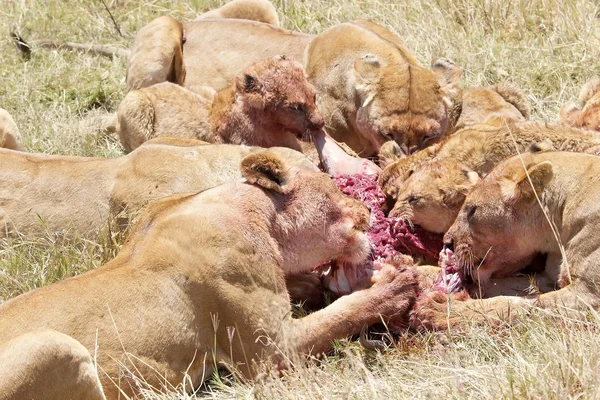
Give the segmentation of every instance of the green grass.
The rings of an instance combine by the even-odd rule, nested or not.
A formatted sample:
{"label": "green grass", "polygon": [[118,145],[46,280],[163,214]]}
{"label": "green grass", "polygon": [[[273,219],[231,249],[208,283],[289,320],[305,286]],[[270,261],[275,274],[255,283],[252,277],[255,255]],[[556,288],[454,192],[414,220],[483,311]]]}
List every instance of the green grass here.
{"label": "green grass", "polygon": [[[282,379],[266,378],[253,383],[242,383],[223,372],[202,388],[200,397],[227,398],[338,398],[349,399],[376,398],[513,398],[584,399],[600,398],[597,376],[600,360],[599,320],[595,315],[584,321],[573,321],[561,316],[548,316],[541,312],[523,322],[499,328],[471,327],[462,332],[403,336],[384,354],[365,353],[355,342],[339,341],[334,354],[322,360],[312,360],[299,366]],[[426,0],[422,1],[276,0],[283,27],[316,34],[335,23],[366,17],[393,30],[424,65],[429,65],[439,57],[448,57],[463,67],[463,86],[487,85],[506,79],[513,81],[533,104],[533,119],[556,122],[561,105],[577,96],[580,86],[593,74],[600,74],[600,5],[592,1],[548,0]],[[0,106],[12,114],[23,135],[25,150],[55,154],[112,157],[123,154],[119,143],[97,132],[101,115],[114,111],[124,94],[126,60],[64,51],[38,50],[25,62],[8,36],[15,30],[27,40],[54,38],[67,41],[111,44],[128,48],[137,29],[158,16],[167,14],[186,22],[197,14],[220,5],[222,1],[106,0],[123,34],[119,36],[101,1],[61,0],[0,0]],[[32,242],[15,239],[5,243],[0,251],[0,297],[6,300],[19,294],[102,265],[116,254],[120,242],[61,241],[50,238]]]}

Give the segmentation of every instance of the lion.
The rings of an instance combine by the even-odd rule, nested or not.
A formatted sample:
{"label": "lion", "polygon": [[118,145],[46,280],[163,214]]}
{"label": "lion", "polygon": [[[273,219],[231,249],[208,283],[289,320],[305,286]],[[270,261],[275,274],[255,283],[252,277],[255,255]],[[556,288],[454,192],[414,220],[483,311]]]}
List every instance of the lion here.
{"label": "lion", "polygon": [[455,220],[467,194],[480,179],[479,174],[452,158],[434,160],[424,165],[410,176],[399,189],[395,204],[389,213],[389,217],[395,217],[407,220],[429,231],[439,233],[445,233]]}
{"label": "lion", "polygon": [[18,336],[0,345],[0,398],[5,399],[34,399],[38,400],[69,399],[94,400],[105,400],[105,398],[93,359],[87,349],[77,341],[71,337],[50,329],[45,329],[38,331],[28,332]]}
{"label": "lion", "polygon": [[529,102],[516,86],[508,82],[502,82],[495,85],[484,87],[476,87],[465,90],[463,94],[462,103],[462,110],[455,127],[456,130],[484,123],[491,124],[502,124],[507,121],[510,122],[523,122],[529,120],[531,113],[531,106]]}
{"label": "lion", "polygon": [[179,194],[153,202],[146,210],[116,257],[105,265],[81,275],[23,294],[0,305],[0,344],[37,329],[53,329],[75,339],[96,356],[102,386],[107,399],[115,399],[120,395],[133,396],[142,391],[179,387],[188,392],[197,388],[221,365],[233,369],[246,378],[256,377],[262,362],[279,370],[287,368],[298,356],[323,353],[331,349],[333,340],[359,333],[362,327],[404,315],[413,304],[418,287],[414,271],[402,265],[381,264],[370,281],[372,286],[341,298],[325,308],[300,319],[293,320],[283,274],[305,272],[331,259],[357,264],[367,261],[371,247],[367,235],[370,212],[361,202],[345,197],[326,173],[303,170],[287,163],[267,149],[247,155],[240,163],[240,170],[246,182],[231,182],[197,194]]}
{"label": "lion", "polygon": [[[362,20],[336,25],[316,36],[285,30],[272,25],[246,20],[224,19],[204,19],[184,24],[186,41],[183,47],[183,62],[186,72],[184,87],[207,85],[220,91],[245,69],[256,62],[281,54],[302,61],[311,83],[316,87],[318,95],[317,106],[324,113],[327,130],[336,141],[345,143],[361,157],[375,156],[382,144],[394,139],[410,153],[436,142],[452,130],[459,113],[462,92],[460,86],[461,68],[448,60],[442,59],[434,63],[432,70],[424,69],[393,33],[374,23]],[[145,66],[141,64],[136,67],[142,80]],[[164,62],[172,69],[172,57],[165,57]],[[146,46],[151,46],[154,39],[149,38]]]}
{"label": "lion", "polygon": [[596,229],[600,223],[600,211],[597,199],[600,194],[600,187],[597,183],[600,170],[600,159],[594,155],[562,152],[546,152],[542,153],[517,155],[501,163],[469,192],[456,220],[444,237],[445,245],[454,251],[460,266],[485,293],[491,278],[509,276],[521,269],[538,253],[547,253],[545,273],[559,289],[533,298],[496,297],[489,299],[447,303],[448,297],[437,292],[422,297],[413,314],[413,326],[418,328],[439,329],[456,326],[469,321],[483,322],[487,319],[507,320],[519,309],[527,309],[536,305],[567,311],[596,309],[600,303],[597,284],[600,274],[600,245],[597,238]]}
{"label": "lion", "polygon": [[214,9],[197,16],[195,21],[205,19],[218,19],[222,18],[233,19],[244,19],[257,21],[276,26],[279,26],[279,19],[275,8],[272,3],[266,0],[233,0],[222,6],[220,8]]}
{"label": "lion", "polygon": [[[107,228],[119,230],[127,225],[129,218],[133,216],[150,201],[182,192],[199,192],[224,183],[241,179],[239,164],[242,158],[261,149],[256,147],[204,143],[198,140],[162,137],[147,142],[126,156],[107,159],[24,153],[0,149],[0,173],[2,180],[0,191],[0,236],[21,236],[25,238],[44,237],[48,235],[65,237],[98,238]],[[317,167],[299,152],[285,148],[272,148],[272,152],[298,168],[317,171]]]}
{"label": "lion", "polygon": [[14,120],[10,114],[4,109],[0,108],[0,147],[8,149],[17,150],[21,150],[22,148],[20,141],[21,137],[19,130]]}
{"label": "lion", "polygon": [[162,82],[170,82],[181,85],[185,82],[186,70],[183,61],[183,46],[185,42],[184,30],[182,24],[169,16],[162,16],[152,21],[137,32],[129,54],[126,75],[126,91],[141,89]]}
{"label": "lion", "polygon": [[216,93],[211,102],[206,98],[175,84],[165,82],[128,93],[117,109],[117,132],[126,151],[131,151],[147,140],[160,136],[195,138],[213,143],[245,144],[264,147],[279,146],[302,150],[297,139],[308,138],[310,132],[322,129],[324,125],[323,117],[315,103],[316,91],[307,80],[301,64],[282,55],[254,64],[243,71],[225,88]]}
{"label": "lion", "polygon": [[391,210],[409,177],[433,159],[443,160],[451,158],[468,171],[473,171],[482,176],[490,172],[499,162],[516,154],[530,150],[549,150],[579,152],[584,152],[594,154],[600,151],[600,135],[588,131],[556,125],[533,122],[514,123],[505,121],[501,124],[485,124],[475,125],[457,132],[443,141],[408,157],[403,158],[387,166],[379,176],[378,181],[387,197]]}
{"label": "lion", "polygon": [[560,113],[560,123],[570,126],[580,128],[596,131],[600,131],[600,77],[594,76],[582,86],[577,103],[571,101],[561,108]]}
{"label": "lion", "polygon": [[[516,86],[507,82],[502,82],[493,86],[469,88],[463,92],[461,112],[455,127],[456,131],[469,127],[482,124],[495,125],[503,125],[507,122],[523,122],[529,120],[531,112],[531,107],[529,102]],[[378,155],[379,165],[383,168],[405,157],[406,154],[395,141],[389,141],[382,146]]]}

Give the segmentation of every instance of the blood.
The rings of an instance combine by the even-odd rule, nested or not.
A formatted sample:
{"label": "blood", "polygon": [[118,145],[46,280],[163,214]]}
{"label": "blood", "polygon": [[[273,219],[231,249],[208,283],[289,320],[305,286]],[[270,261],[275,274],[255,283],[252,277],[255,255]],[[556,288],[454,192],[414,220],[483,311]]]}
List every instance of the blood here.
{"label": "blood", "polygon": [[370,259],[365,266],[354,266],[350,267],[331,264],[325,278],[326,285],[333,291],[340,294],[346,294],[355,289],[356,281],[371,275],[377,264],[403,254],[414,256],[420,256],[431,259],[437,259],[442,247],[442,235],[429,232],[417,226],[413,227],[399,218],[390,218],[385,216],[382,207],[386,200],[385,195],[377,183],[377,176],[370,174],[356,174],[352,175],[342,175],[333,179],[343,193],[364,203],[371,211],[370,229],[367,233],[371,243],[372,250]]}

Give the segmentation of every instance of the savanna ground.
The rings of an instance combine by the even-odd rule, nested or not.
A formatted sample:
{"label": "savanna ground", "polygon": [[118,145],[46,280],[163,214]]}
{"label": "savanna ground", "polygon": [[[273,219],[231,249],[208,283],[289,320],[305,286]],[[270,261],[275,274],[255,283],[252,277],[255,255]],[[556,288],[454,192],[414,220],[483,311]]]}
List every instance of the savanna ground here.
{"label": "savanna ground", "polygon": [[[591,311],[588,320],[578,321],[540,311],[510,326],[470,327],[459,333],[407,334],[397,339],[384,354],[367,353],[354,343],[340,340],[333,355],[298,367],[283,379],[266,378],[256,383],[243,383],[223,371],[202,388],[199,397],[232,398],[520,398],[600,398],[600,386],[596,375],[600,364],[600,317]],[[532,103],[534,119],[555,122],[560,106],[577,95],[580,85],[593,74],[600,74],[600,4],[591,1],[549,0],[447,0],[401,1],[309,0],[303,1],[275,0],[283,27],[316,34],[333,24],[359,18],[367,18],[393,29],[425,66],[441,56],[451,58],[464,68],[463,86],[485,85],[508,79],[519,85]],[[120,35],[100,0],[0,0],[0,106],[12,114],[23,135],[25,150],[54,154],[113,157],[123,153],[118,142],[98,133],[99,115],[114,111],[124,94],[126,60],[62,51],[34,50],[28,62],[23,59],[8,36],[13,30],[27,39],[53,38],[68,41],[113,44],[128,49],[136,30],[156,17],[167,14],[184,21],[223,3],[217,0],[157,0],[151,1],[105,0],[120,29]],[[3,244],[0,253],[0,297],[5,300],[32,289],[97,267],[113,257],[121,241],[108,238],[98,243],[86,241],[66,243],[51,238],[35,242],[15,240]],[[160,398],[189,398],[184,394],[168,393]]]}

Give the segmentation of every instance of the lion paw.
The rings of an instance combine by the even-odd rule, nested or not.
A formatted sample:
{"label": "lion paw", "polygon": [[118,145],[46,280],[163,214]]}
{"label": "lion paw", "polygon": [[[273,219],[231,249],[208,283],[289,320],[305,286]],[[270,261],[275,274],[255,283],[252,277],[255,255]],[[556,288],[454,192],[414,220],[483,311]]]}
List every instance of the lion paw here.
{"label": "lion paw", "polygon": [[470,297],[467,292],[460,292],[454,295],[449,295],[439,291],[424,292],[417,301],[410,316],[410,326],[413,330],[418,331],[426,330],[430,331],[450,329],[458,327],[459,323],[459,318],[462,313],[462,301],[466,300]]}

